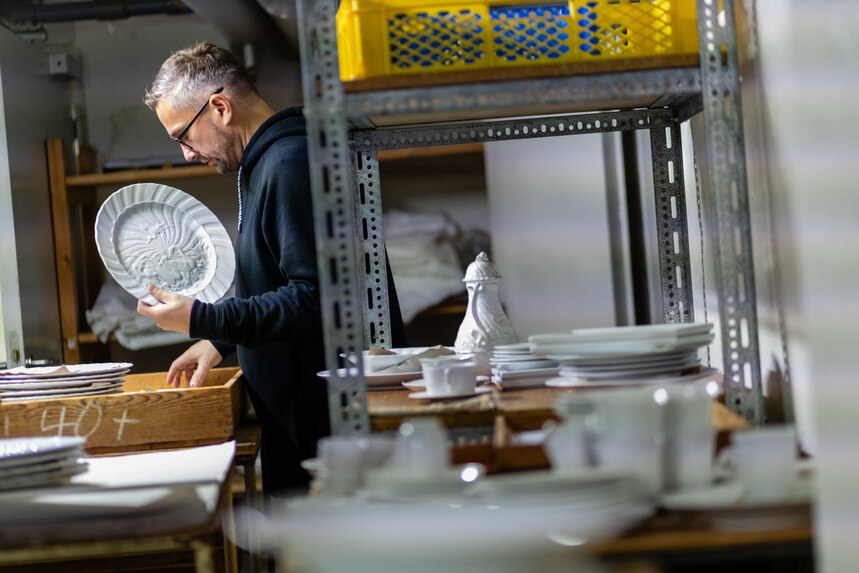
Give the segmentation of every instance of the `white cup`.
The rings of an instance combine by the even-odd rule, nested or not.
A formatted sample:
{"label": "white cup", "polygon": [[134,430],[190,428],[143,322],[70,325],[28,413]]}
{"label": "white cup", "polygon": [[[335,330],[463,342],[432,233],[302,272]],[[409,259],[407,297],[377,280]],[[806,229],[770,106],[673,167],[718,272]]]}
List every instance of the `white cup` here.
{"label": "white cup", "polygon": [[328,493],[343,493],[357,488],[360,484],[362,473],[363,446],[358,438],[342,436],[330,436],[318,440],[318,456],[322,461],[324,470],[320,485],[321,490]]}
{"label": "white cup", "polygon": [[467,361],[455,356],[443,356],[435,358],[420,359],[423,377],[427,394],[437,396],[466,394],[475,392],[477,367],[473,361]]}
{"label": "white cup", "polygon": [[443,471],[450,464],[450,454],[445,430],[438,419],[430,417],[424,418],[407,418],[400,426],[394,442],[394,449],[386,464],[395,468],[405,474],[417,477],[424,477]]}
{"label": "white cup", "polygon": [[560,424],[548,423],[544,426],[548,433],[543,443],[543,447],[552,469],[559,472],[574,471],[586,467],[590,464],[587,422],[586,416],[573,416],[563,419]]}
{"label": "white cup", "polygon": [[392,454],[394,447],[394,437],[385,435],[370,435],[359,438],[362,454],[361,463],[363,469],[378,467],[385,463]]}
{"label": "white cup", "polygon": [[765,501],[788,499],[796,493],[797,482],[796,475],[796,429],[790,425],[775,425],[734,432],[731,438],[731,446],[726,451],[727,460],[735,480],[742,485],[745,498],[750,501]]}
{"label": "white cup", "polygon": [[713,458],[715,447],[715,427],[712,421],[713,401],[719,390],[717,383],[705,379],[688,383],[664,386],[666,403],[664,424],[666,437],[665,452],[665,486],[667,490],[676,490],[708,486],[713,480]]}
{"label": "white cup", "polygon": [[654,496],[663,490],[664,470],[664,446],[665,438],[663,426],[664,404],[657,387],[626,387],[587,391],[587,398],[592,401],[594,416],[595,452],[598,466],[621,468],[637,479],[645,494]]}

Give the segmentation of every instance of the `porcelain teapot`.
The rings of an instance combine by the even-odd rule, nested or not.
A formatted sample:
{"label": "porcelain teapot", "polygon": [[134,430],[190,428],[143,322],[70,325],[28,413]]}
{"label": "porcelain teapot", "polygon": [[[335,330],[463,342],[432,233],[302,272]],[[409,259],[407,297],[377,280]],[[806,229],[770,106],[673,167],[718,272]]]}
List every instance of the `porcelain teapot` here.
{"label": "porcelain teapot", "polygon": [[468,303],[464,319],[459,328],[454,346],[455,351],[460,354],[475,353],[490,353],[496,345],[515,343],[517,338],[512,326],[500,303],[498,287],[501,276],[496,267],[485,252],[481,252],[467,268],[464,280],[468,295]]}

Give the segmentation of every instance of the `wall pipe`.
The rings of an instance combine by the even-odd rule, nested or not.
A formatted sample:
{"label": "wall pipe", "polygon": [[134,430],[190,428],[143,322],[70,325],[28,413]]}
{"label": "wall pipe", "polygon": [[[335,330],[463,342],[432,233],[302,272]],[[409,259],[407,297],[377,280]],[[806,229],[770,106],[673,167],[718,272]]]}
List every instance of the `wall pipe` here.
{"label": "wall pipe", "polygon": [[0,3],[0,19],[18,23],[40,24],[44,23],[69,22],[94,19],[99,20],[118,20],[135,16],[160,14],[175,15],[192,13],[191,10],[170,0],[96,0],[89,2],[71,2],[48,4],[34,4],[24,1]]}

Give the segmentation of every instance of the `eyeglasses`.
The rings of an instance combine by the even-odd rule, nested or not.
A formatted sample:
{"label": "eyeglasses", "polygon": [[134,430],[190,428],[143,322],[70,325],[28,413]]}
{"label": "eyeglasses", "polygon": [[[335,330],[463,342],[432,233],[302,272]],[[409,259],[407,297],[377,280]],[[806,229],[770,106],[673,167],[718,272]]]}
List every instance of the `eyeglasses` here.
{"label": "eyeglasses", "polygon": [[208,104],[212,96],[219,94],[224,90],[223,86],[215,90],[212,94],[199,109],[193,117],[180,133],[180,134],[173,139],[181,145],[192,151],[196,151],[191,145],[183,141],[184,138],[189,130],[202,113]]}

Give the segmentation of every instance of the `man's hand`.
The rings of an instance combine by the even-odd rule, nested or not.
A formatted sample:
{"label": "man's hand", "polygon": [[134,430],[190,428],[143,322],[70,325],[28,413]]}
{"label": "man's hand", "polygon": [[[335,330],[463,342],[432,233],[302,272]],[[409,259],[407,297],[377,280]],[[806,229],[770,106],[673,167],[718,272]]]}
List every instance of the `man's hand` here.
{"label": "man's hand", "polygon": [[161,289],[151,284],[148,290],[151,295],[162,304],[151,305],[138,300],[137,310],[140,314],[153,318],[159,328],[184,334],[189,334],[191,310],[194,300],[189,297]]}
{"label": "man's hand", "polygon": [[192,346],[171,364],[167,377],[167,385],[176,388],[180,387],[183,371],[190,387],[199,386],[205,378],[210,369],[222,361],[222,356],[208,340],[201,340]]}

